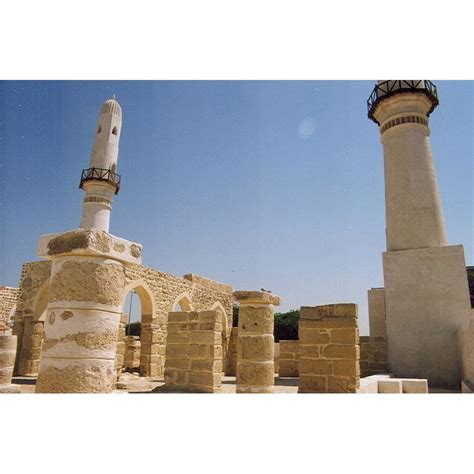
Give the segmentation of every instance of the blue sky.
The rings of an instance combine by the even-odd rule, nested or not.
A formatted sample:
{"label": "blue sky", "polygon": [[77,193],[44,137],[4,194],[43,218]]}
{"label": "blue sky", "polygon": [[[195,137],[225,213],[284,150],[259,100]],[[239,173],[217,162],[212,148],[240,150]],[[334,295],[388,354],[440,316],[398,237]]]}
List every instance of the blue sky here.
{"label": "blue sky", "polygon": [[[359,303],[362,334],[367,330],[367,288],[383,285],[381,255],[385,248],[383,157],[376,125],[367,119],[366,102],[375,81],[36,81],[4,81],[0,83],[0,285],[17,286],[22,262],[35,260],[36,243],[40,234],[64,231],[79,226],[83,193],[78,187],[81,170],[88,166],[95,126],[101,103],[115,92],[124,112],[117,171],[122,175],[122,188],[114,201],[110,230],[113,234],[144,244],[144,264],[177,275],[192,272],[233,285],[235,289],[269,289],[282,297],[281,310],[326,303],[349,302]],[[431,140],[450,244],[464,243],[467,264],[473,264],[473,156],[473,81],[436,81],[441,104],[431,117]]]}

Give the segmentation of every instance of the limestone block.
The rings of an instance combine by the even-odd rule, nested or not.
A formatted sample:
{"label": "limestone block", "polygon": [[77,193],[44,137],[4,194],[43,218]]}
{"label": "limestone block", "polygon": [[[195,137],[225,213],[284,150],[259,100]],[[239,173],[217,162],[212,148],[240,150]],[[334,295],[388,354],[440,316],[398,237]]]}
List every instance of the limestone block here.
{"label": "limestone block", "polygon": [[397,379],[385,379],[381,380],[378,380],[378,393],[402,393],[402,381]]}
{"label": "limestone block", "polygon": [[359,360],[360,356],[359,345],[359,337],[357,325],[357,319],[358,309],[356,304],[336,304],[313,307],[304,307],[300,309],[298,354],[299,359],[298,370],[300,378],[298,391],[304,393],[312,392],[317,393],[356,393],[359,386],[360,371]]}
{"label": "limestone block", "polygon": [[368,302],[369,326],[370,336],[386,336],[386,321],[385,298],[385,288],[373,288],[368,291]]}
{"label": "limestone block", "polygon": [[402,379],[402,393],[428,393],[428,381],[425,379]]}
{"label": "limestone block", "polygon": [[44,258],[50,259],[65,255],[109,257],[121,262],[131,264],[141,264],[142,245],[114,236],[103,230],[93,229],[75,229],[68,232],[44,235],[40,237],[37,249],[37,255]]}
{"label": "limestone block", "polygon": [[274,319],[273,310],[270,306],[244,306],[239,311],[239,334],[273,334]]}
{"label": "limestone block", "polygon": [[469,318],[471,311],[465,264],[464,254],[462,246],[447,246],[436,248],[430,248],[385,252],[383,256],[387,334],[387,349],[388,365],[397,377],[412,378],[426,378],[432,386],[453,387],[458,388],[461,380],[461,371],[456,332]]}
{"label": "limestone block", "polygon": [[235,291],[233,294],[234,299],[241,305],[268,305],[279,306],[281,302],[281,298],[278,296],[268,292],[256,291]]}
{"label": "limestone block", "polygon": [[262,387],[273,386],[274,380],[274,368],[273,361],[269,362],[260,362],[238,361],[237,370],[237,389],[241,386]]}
{"label": "limestone block", "polygon": [[6,386],[11,384],[13,373],[15,361],[16,354],[17,336],[0,335],[0,386]]}
{"label": "limestone block", "polygon": [[239,358],[243,360],[248,360],[258,362],[271,361],[274,357],[274,339],[273,335],[270,335],[266,335],[250,336],[242,336],[240,342],[238,350]]}

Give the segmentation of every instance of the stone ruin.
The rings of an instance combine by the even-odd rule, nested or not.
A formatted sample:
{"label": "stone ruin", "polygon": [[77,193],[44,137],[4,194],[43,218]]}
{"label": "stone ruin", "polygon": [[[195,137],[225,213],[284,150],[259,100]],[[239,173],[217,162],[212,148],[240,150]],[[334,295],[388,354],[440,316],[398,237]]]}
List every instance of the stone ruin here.
{"label": "stone ruin", "polygon": [[[298,393],[427,393],[428,385],[474,391],[474,320],[470,302],[462,246],[448,245],[429,141],[428,117],[438,104],[435,86],[429,81],[379,81],[368,102],[370,118],[378,124],[384,150],[386,190],[387,250],[383,256],[385,286],[368,291],[370,336],[359,336],[357,305],[348,303],[300,307],[299,340],[274,342],[274,307],[280,305],[280,297],[265,291],[233,291],[232,287],[191,273],[179,278],[142,265],[142,245],[109,234],[109,223],[113,197],[120,191],[120,176],[116,173],[122,113],[116,98],[108,99],[101,108],[89,168],[82,171],[80,187],[85,191],[80,228],[62,233],[41,236],[37,254],[45,260],[23,264],[19,288],[0,287],[0,392],[20,392],[19,384],[12,384],[12,377],[36,377],[36,393],[109,393],[128,384],[134,377],[148,382],[161,381],[152,391],[217,393],[224,391],[224,377],[232,378],[236,393],[277,393],[287,379]],[[132,289],[141,302],[141,337],[126,335],[125,298]],[[232,302],[239,303],[238,328],[232,328]]]}

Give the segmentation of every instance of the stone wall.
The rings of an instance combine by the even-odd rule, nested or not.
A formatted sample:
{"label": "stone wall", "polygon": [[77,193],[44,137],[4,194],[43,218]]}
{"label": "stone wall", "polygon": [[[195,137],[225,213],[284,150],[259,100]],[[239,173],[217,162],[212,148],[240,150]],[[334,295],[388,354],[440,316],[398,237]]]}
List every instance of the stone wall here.
{"label": "stone wall", "polygon": [[52,265],[50,261],[37,261],[35,262],[28,262],[23,265],[20,280],[18,300],[14,317],[13,330],[13,334],[18,335],[17,344],[17,353],[15,367],[15,373],[18,375],[26,375],[23,370],[29,370],[36,365],[38,358],[28,359],[28,350],[22,351],[23,347],[29,349],[32,347],[31,340],[31,331],[27,331],[25,335],[25,341],[23,341],[25,329],[29,322],[41,321],[45,321],[45,311],[47,306],[49,294],[49,281]]}
{"label": "stone wall", "polygon": [[0,335],[8,327],[10,322],[10,318],[15,308],[19,294],[19,288],[16,288],[4,286],[0,286]]}
{"label": "stone wall", "polygon": [[218,311],[206,311],[200,312],[194,311],[192,312],[170,312],[168,318],[165,370],[165,387],[170,390],[211,393],[219,392],[221,388],[222,372],[222,324],[220,315]]}
{"label": "stone wall", "polygon": [[[142,310],[141,356],[140,369],[143,376],[163,377],[167,320],[169,312],[173,310],[176,304],[188,305],[189,309],[201,311],[212,309],[218,310],[222,320],[222,344],[225,350],[229,343],[232,321],[232,287],[192,274],[188,274],[181,278],[137,264],[129,264],[124,267],[124,288],[120,289],[123,304],[129,291],[135,289],[140,299]],[[41,346],[31,341],[31,331],[25,335],[25,345],[23,344],[25,325],[29,326],[27,321],[44,321],[49,295],[49,281],[51,273],[51,261],[28,262],[23,265],[17,304],[14,320],[13,333],[18,336],[18,345],[16,365],[16,374],[26,375],[25,370],[31,375],[39,360],[38,351],[41,352]]]}
{"label": "stone wall", "polygon": [[299,371],[298,367],[299,363],[299,340],[280,340],[280,352],[279,375],[281,377],[299,377]]}
{"label": "stone wall", "polygon": [[471,311],[471,316],[457,331],[459,351],[461,366],[461,385],[462,391],[470,393],[474,392],[474,310]]}
{"label": "stone wall", "polygon": [[173,311],[176,304],[182,301],[189,305],[190,310],[201,311],[218,308],[222,323],[222,339],[221,344],[226,349],[228,345],[232,323],[232,287],[191,274],[187,275],[183,278],[178,277],[139,265],[126,266],[125,273],[127,283],[126,293],[133,288],[138,292],[142,307],[141,352],[141,369],[142,375],[157,377],[163,376],[167,324],[169,312]]}
{"label": "stone wall", "polygon": [[360,336],[360,362],[361,376],[365,377],[373,375],[385,373],[388,371],[386,353],[386,338],[381,336]]}
{"label": "stone wall", "polygon": [[356,393],[359,386],[360,375],[359,360],[359,339],[357,323],[357,304],[335,304],[322,306],[300,308],[299,333],[299,370],[300,378],[298,391],[304,393]]}

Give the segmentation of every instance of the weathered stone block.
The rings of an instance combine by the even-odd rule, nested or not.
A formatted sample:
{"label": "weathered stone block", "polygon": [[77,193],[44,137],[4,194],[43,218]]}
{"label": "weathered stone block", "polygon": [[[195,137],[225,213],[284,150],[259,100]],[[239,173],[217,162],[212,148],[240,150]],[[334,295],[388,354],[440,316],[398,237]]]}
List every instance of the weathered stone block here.
{"label": "weathered stone block", "polygon": [[265,363],[242,361],[239,360],[237,366],[237,385],[256,386],[272,386],[274,383],[274,366],[273,361],[269,363]]}
{"label": "weathered stone block", "polygon": [[385,379],[383,380],[378,380],[378,393],[402,393],[402,384],[401,380]]}
{"label": "weathered stone block", "polygon": [[332,329],[330,333],[330,337],[331,343],[336,344],[354,344],[354,345],[359,343],[358,338],[358,329],[354,328],[346,328],[342,329]]}
{"label": "weathered stone block", "polygon": [[348,377],[332,376],[328,376],[328,393],[356,393],[359,386],[359,377]]}
{"label": "weathered stone block", "polygon": [[323,353],[323,357],[331,359],[335,359],[339,358],[346,359],[359,359],[359,347],[354,345],[338,345],[330,344],[324,348]]}
{"label": "weathered stone block", "polygon": [[330,338],[328,331],[324,330],[317,329],[311,328],[305,328],[301,325],[301,321],[299,328],[299,338],[300,344],[329,344]]}
{"label": "weathered stone block", "polygon": [[259,362],[269,361],[273,360],[274,354],[274,339],[273,335],[262,335],[258,336],[241,336],[239,342],[239,348],[238,352],[239,356],[242,360],[247,360]]}
{"label": "weathered stone block", "polygon": [[345,376],[360,377],[360,367],[358,361],[354,359],[335,359],[333,362],[333,374],[337,376]]}
{"label": "weathered stone block", "polygon": [[300,318],[305,319],[319,319],[340,318],[344,318],[357,319],[358,315],[358,307],[356,304],[348,303],[342,303],[338,304],[324,305],[319,306],[311,307],[304,306],[300,308]]}
{"label": "weathered stone block", "polygon": [[300,375],[300,378],[298,388],[298,393],[327,393],[327,376],[305,375]]}
{"label": "weathered stone block", "polygon": [[300,357],[299,362],[299,371],[300,375],[312,374],[319,375],[326,375],[332,373],[332,366],[330,362],[326,360],[320,359],[309,359],[304,357]]}

